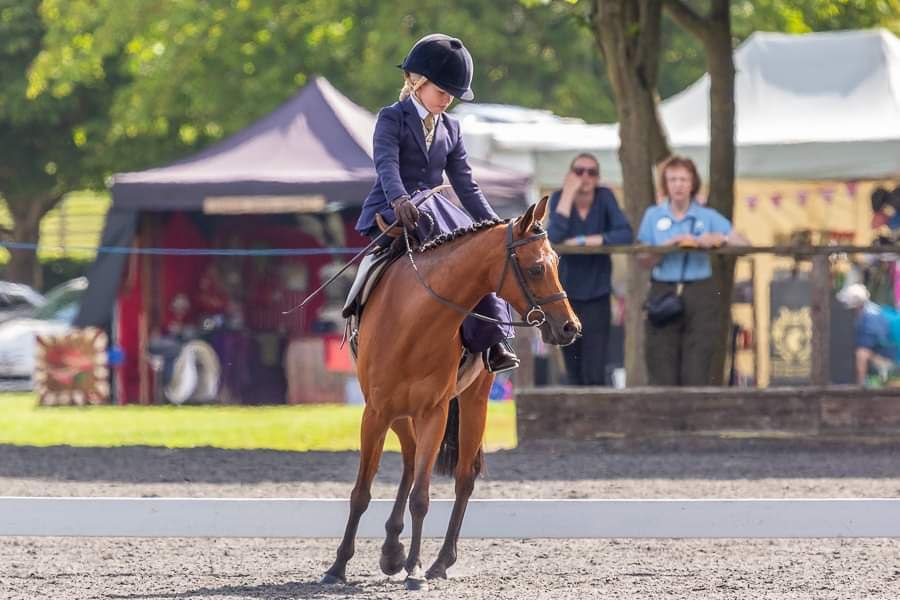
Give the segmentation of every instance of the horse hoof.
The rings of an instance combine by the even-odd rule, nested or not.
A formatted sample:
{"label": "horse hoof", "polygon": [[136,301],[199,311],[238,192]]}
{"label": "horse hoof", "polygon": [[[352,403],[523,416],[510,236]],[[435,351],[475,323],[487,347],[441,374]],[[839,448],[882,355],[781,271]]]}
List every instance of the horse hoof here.
{"label": "horse hoof", "polygon": [[427,583],[425,579],[408,577],[405,580],[405,586],[406,590],[411,591],[418,591],[427,590]]}
{"label": "horse hoof", "polygon": [[379,562],[380,567],[383,573],[387,575],[394,575],[398,573],[403,569],[405,561],[405,556],[402,554],[392,556],[384,555],[383,554]]}
{"label": "horse hoof", "polygon": [[329,585],[346,584],[346,579],[342,577],[329,573],[326,573],[320,581],[320,584]]}
{"label": "horse hoof", "polygon": [[433,579],[447,579],[446,569],[442,566],[434,565],[426,572],[426,579],[432,580]]}

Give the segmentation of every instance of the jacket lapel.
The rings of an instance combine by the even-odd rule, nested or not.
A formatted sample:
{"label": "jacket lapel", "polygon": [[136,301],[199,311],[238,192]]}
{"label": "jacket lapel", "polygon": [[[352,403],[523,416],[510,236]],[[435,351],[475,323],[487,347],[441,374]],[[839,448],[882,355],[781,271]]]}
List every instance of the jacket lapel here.
{"label": "jacket lapel", "polygon": [[420,149],[427,158],[428,154],[425,141],[422,121],[418,118],[418,113],[411,99],[407,98],[403,102],[406,122],[412,133]]}

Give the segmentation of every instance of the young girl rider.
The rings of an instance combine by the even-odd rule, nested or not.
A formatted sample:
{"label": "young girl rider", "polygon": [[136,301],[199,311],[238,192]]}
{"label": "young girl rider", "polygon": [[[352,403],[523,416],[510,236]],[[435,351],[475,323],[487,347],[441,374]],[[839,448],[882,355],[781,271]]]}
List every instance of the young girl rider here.
{"label": "young girl rider", "polygon": [[[372,238],[381,233],[376,223],[376,214],[380,214],[388,224],[398,220],[410,231],[417,230],[422,212],[427,212],[436,227],[430,233],[435,236],[481,220],[498,218],[472,176],[458,120],[445,113],[455,97],[468,102],[475,97],[471,89],[473,62],[470,54],[460,40],[441,34],[430,34],[416,42],[401,65],[406,79],[397,102],[379,111],[374,134],[374,157],[377,179],[363,206],[356,230]],[[486,368],[494,373],[515,369],[520,363],[506,340],[513,335],[511,327],[492,324],[467,316],[462,327],[463,343],[470,352],[482,353]],[[413,193],[442,185],[444,171],[466,212],[462,211],[445,198],[436,195],[418,207],[409,200]],[[474,310],[480,314],[509,321],[509,306],[493,294],[481,300]]]}

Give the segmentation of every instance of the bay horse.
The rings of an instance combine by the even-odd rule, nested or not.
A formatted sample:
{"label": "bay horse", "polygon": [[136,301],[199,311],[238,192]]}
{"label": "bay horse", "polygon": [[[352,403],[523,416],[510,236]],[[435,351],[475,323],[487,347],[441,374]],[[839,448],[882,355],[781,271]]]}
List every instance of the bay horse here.
{"label": "bay horse", "polygon": [[[466,311],[471,311],[480,299],[493,291],[510,303],[529,325],[539,327],[545,342],[560,345],[571,343],[580,333],[580,324],[563,291],[557,273],[559,259],[540,224],[548,207],[546,197],[513,221],[487,221],[440,236],[420,248],[390,266],[368,300],[359,326],[357,368],[365,405],[362,417],[359,471],[351,496],[348,522],[334,562],[322,578],[322,583],[346,583],[346,565],[354,553],[358,523],[369,503],[371,485],[378,468],[387,431],[394,430],[401,444],[403,470],[396,500],[385,526],[386,534],[379,566],[389,576],[405,568],[407,589],[422,589],[426,579],[446,578],[446,570],[456,561],[457,541],[469,497],[482,464],[482,441],[486,421],[488,397],[494,377],[475,355],[461,368],[463,349],[460,330]],[[434,563],[423,576],[419,557],[423,522],[429,507],[429,480],[440,450],[443,469],[455,473],[455,499],[445,539]],[[407,498],[412,519],[412,533],[408,555],[400,541]],[[452,398],[458,407],[448,422]]]}

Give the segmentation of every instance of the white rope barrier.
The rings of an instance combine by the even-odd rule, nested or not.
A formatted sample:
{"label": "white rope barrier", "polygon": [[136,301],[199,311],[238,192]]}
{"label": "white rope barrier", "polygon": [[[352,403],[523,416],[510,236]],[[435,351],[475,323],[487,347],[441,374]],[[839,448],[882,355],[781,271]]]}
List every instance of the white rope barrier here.
{"label": "white rope barrier", "polygon": [[[900,499],[751,499],[543,500],[505,499],[471,500],[462,530],[462,537],[475,538],[773,538],[900,537]],[[349,509],[348,500],[326,499],[27,497],[0,497],[0,536],[169,537],[253,537],[336,538],[342,535]],[[360,524],[359,537],[381,538],[393,500],[373,500]],[[425,524],[424,536],[443,537],[453,500],[432,500]],[[408,513],[405,533],[410,531]]]}

